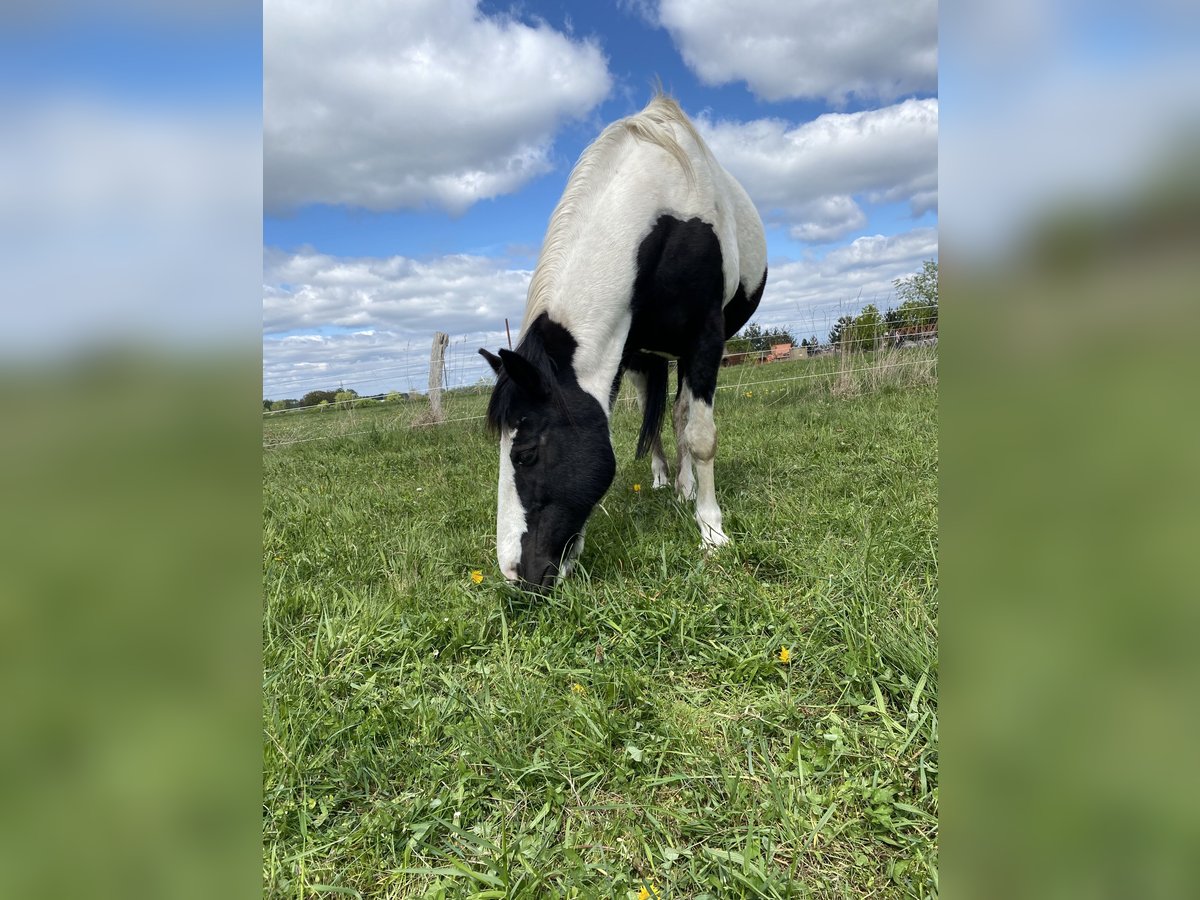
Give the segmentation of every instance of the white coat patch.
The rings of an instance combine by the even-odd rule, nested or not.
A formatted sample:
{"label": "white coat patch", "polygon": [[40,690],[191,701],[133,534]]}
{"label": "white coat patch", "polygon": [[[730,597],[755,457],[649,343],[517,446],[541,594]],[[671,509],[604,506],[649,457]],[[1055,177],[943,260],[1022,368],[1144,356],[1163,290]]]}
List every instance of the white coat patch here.
{"label": "white coat patch", "polygon": [[502,573],[510,582],[518,579],[518,566],[521,556],[521,541],[526,529],[526,514],[516,488],[514,467],[511,460],[511,451],[517,430],[502,429],[500,441],[497,528],[497,560]]}

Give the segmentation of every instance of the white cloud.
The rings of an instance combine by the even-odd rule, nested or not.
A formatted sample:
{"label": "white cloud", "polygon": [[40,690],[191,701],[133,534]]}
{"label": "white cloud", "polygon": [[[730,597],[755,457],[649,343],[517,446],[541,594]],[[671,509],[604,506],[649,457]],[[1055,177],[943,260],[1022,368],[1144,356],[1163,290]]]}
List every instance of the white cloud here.
{"label": "white cloud", "polygon": [[887,102],[910,93],[937,90],[937,0],[865,0],[851,4],[837,0],[745,0],[736,4],[722,0],[660,0],[658,20],[668,30],[686,63],[705,83],[718,85],[741,80],[761,99],[776,101],[791,98],[824,98],[840,104],[850,95]]}
{"label": "white cloud", "polygon": [[567,120],[584,118],[607,94],[612,83],[602,51],[592,41],[575,41],[549,27],[481,16],[473,0],[408,0],[402,3],[343,4],[319,0],[268,0],[264,7],[264,201],[269,211],[284,211],[308,203],[346,204],[376,210],[435,205],[459,213],[477,201],[511,192],[550,167],[550,147],[556,130]]}
{"label": "white cloud", "polygon": [[373,328],[423,339],[438,330],[456,334],[503,327],[504,317],[520,322],[531,272],[506,267],[503,260],[477,256],[451,255],[424,262],[400,256],[385,258],[338,258],[310,250],[289,254],[270,249],[264,259],[264,333],[270,335],[323,328]]}
{"label": "white cloud", "polygon": [[835,240],[867,225],[859,200],[873,203],[907,201],[915,217],[937,206],[938,100],[909,100],[884,108],[848,114],[826,114],[796,127],[780,119],[761,119],[743,123],[697,118],[697,125],[717,158],[746,188],[765,219],[789,224],[793,238],[815,242]]}

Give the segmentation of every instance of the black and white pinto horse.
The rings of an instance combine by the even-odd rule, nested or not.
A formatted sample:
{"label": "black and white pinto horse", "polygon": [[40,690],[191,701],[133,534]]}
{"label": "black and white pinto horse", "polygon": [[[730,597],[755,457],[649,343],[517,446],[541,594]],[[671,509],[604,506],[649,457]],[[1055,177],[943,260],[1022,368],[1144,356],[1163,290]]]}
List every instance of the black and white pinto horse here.
{"label": "black and white pinto horse", "polygon": [[582,549],[586,520],[611,484],[617,469],[608,420],[624,371],[635,386],[644,415],[636,455],[651,451],[654,488],[670,483],[660,435],[666,404],[669,359],[678,359],[679,383],[673,417],[678,453],[675,487],[681,500],[695,500],[695,517],[706,549],[727,543],[713,481],[717,442],[712,403],[724,342],[744,325],[758,306],[766,280],[766,247],[762,221],[745,191],[718,163],[675,101],[659,94],[639,113],[610,125],[582,154],[553,213],[532,279],[518,348],[493,354],[480,350],[499,376],[488,406],[488,425],[499,434],[500,449],[496,555],[503,575],[529,589],[547,590],[568,573]]}

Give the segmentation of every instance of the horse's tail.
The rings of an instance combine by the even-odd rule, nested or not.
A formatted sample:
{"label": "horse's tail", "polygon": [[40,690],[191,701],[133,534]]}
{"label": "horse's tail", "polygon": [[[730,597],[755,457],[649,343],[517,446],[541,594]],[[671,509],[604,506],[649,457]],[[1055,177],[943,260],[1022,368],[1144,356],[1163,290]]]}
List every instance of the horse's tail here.
{"label": "horse's tail", "polygon": [[646,381],[646,390],[642,423],[637,445],[636,457],[641,458],[650,450],[656,437],[660,434],[667,404],[668,362],[665,358],[651,355],[642,355],[638,361],[638,369],[644,374]]}

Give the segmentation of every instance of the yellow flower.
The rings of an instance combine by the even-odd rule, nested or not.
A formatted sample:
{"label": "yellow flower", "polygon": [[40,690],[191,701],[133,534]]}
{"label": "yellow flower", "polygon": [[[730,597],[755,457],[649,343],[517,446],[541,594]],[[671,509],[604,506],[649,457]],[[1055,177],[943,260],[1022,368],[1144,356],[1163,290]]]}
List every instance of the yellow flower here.
{"label": "yellow flower", "polygon": [[585,689],[580,683],[574,683],[570,686],[572,691],[577,694],[583,694]]}
{"label": "yellow flower", "polygon": [[479,570],[475,570],[471,572],[471,579],[473,583],[478,584],[483,581],[483,573]]}
{"label": "yellow flower", "polygon": [[781,648],[778,658],[781,663],[788,663],[790,659],[790,652],[786,646]]}
{"label": "yellow flower", "polygon": [[751,398],[753,395],[752,391],[748,391],[744,393],[747,398]]}
{"label": "yellow flower", "polygon": [[640,492],[641,488],[641,487],[640,483],[635,483],[633,486],[633,490],[635,493]]}
{"label": "yellow flower", "polygon": [[648,886],[644,884],[639,891],[638,900],[651,900],[660,896],[659,892],[656,887],[652,884]]}

